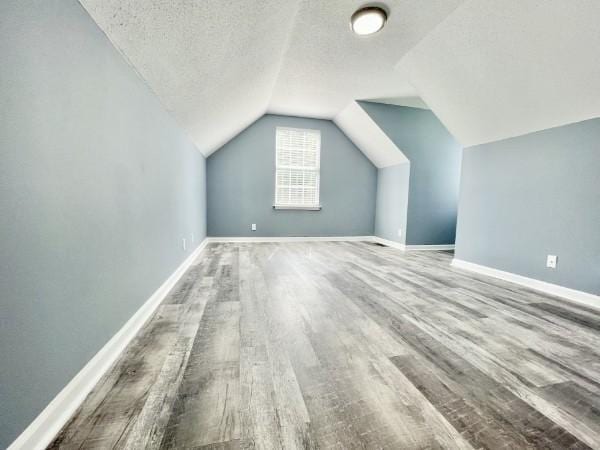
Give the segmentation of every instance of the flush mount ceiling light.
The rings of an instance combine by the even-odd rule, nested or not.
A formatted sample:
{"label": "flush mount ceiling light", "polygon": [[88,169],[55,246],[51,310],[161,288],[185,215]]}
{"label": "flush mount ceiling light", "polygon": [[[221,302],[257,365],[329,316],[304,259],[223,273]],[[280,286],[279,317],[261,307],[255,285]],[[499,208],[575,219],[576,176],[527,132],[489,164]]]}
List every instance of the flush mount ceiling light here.
{"label": "flush mount ceiling light", "polygon": [[376,33],[383,28],[387,19],[387,14],[385,10],[378,6],[367,6],[359,9],[352,15],[350,22],[351,27],[354,33],[358,35],[368,35]]}

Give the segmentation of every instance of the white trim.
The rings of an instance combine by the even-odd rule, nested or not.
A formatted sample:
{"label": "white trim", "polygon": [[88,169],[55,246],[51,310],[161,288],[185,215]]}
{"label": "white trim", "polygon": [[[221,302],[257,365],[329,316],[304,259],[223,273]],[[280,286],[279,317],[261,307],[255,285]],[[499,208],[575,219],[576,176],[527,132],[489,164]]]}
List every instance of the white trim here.
{"label": "white trim", "polygon": [[[320,210],[320,167],[321,145],[321,130],[317,129],[311,129],[284,127],[276,127],[275,152],[275,177],[274,175],[275,188],[274,209]],[[296,170],[302,172],[302,182],[301,186],[305,188],[302,192],[302,199],[292,201],[291,197],[287,199],[288,203],[286,204],[279,199],[279,188],[286,188],[290,190],[290,196],[293,187],[291,178],[289,183],[281,185],[278,183],[279,179],[278,175],[280,170]],[[314,150],[315,158],[315,166],[296,166],[291,164],[291,160],[286,164],[281,164],[280,155],[292,150],[282,143],[286,136],[291,138],[293,133],[304,135],[302,140],[292,138],[292,146],[303,153],[303,162],[306,153],[310,153]],[[310,204],[305,204],[304,193],[309,186],[304,185],[305,177],[304,172],[311,172],[315,174],[315,185],[309,187],[316,192],[314,203]],[[308,135],[312,135],[316,138],[314,148],[309,143]]]}
{"label": "white trim", "polygon": [[516,274],[485,266],[454,258],[451,265],[457,268],[500,279],[524,286],[544,293],[564,298],[568,300],[597,308],[600,308],[600,296],[585,292],[550,283]]}
{"label": "white trim", "polygon": [[365,241],[372,242],[375,240],[375,236],[321,236],[313,237],[308,236],[304,237],[208,237],[206,240],[210,243],[224,243],[245,242],[249,243],[254,242],[302,242],[325,241]]}
{"label": "white trim", "polygon": [[406,250],[409,251],[435,251],[452,250],[456,249],[454,244],[445,244],[443,245],[406,245]]}
{"label": "white trim", "polygon": [[404,251],[430,250],[434,251],[445,250],[453,250],[455,245],[407,245],[375,236],[322,236],[312,237],[308,236],[296,237],[249,237],[207,237],[208,242],[221,243],[248,242],[246,243],[259,242],[302,242],[325,241],[357,241],[376,242]]}
{"label": "white trim", "polygon": [[193,263],[209,241],[205,238],[200,244],[150,297],[125,324],[96,354],[60,392],[8,448],[8,450],[16,450],[25,449],[30,450],[45,449],[71,417],[100,379],[116,360],[146,322],[181,277]]}
{"label": "white trim", "polygon": [[281,205],[273,205],[273,209],[278,210],[300,210],[315,211],[319,211],[323,208],[322,207],[321,205],[313,206],[301,206]]}
{"label": "white trim", "polygon": [[374,241],[381,244],[404,251],[406,250],[406,248],[405,244],[385,239],[375,236]]}

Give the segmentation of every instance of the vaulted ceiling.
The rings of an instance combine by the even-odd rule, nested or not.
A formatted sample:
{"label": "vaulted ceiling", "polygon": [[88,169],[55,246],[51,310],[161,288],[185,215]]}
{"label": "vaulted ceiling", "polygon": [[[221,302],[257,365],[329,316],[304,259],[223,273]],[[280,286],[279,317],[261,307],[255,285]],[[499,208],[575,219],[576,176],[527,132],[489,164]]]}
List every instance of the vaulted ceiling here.
{"label": "vaulted ceiling", "polygon": [[[266,112],[335,119],[339,126],[361,127],[362,114],[355,108],[354,99],[377,99],[386,103],[424,106],[422,98],[463,145],[471,145],[585,119],[600,116],[600,30],[596,23],[600,13],[600,0],[384,0],[391,14],[383,31],[368,37],[355,36],[349,28],[349,17],[364,1],[357,0],[79,0],[205,155],[210,154]],[[372,140],[363,134],[352,138],[373,159],[389,161],[372,143],[385,141],[380,136]],[[372,123],[363,127],[373,130]]]}
{"label": "vaulted ceiling", "polygon": [[488,142],[600,116],[600,0],[472,0],[463,4],[400,60],[397,68],[409,81],[454,136],[465,146]]}
{"label": "vaulted ceiling", "polygon": [[429,0],[425,9],[422,0],[392,0],[387,2],[390,12],[389,22],[382,32],[367,38],[360,38],[351,32],[348,19],[361,4],[361,0],[170,0],[81,0],[82,4],[115,45],[135,68],[204,154],[210,154],[266,112],[270,112],[332,119],[353,100],[383,97],[414,96],[415,92],[411,85],[399,78],[394,68],[399,59],[460,4],[462,0]]}

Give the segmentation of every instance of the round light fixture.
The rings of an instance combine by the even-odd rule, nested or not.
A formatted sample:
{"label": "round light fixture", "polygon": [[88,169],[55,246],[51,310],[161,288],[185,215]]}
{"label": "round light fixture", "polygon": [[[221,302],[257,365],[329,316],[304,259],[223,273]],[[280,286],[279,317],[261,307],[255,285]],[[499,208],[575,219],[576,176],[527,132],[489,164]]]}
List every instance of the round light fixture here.
{"label": "round light fixture", "polygon": [[376,6],[368,6],[358,9],[352,16],[350,22],[353,32],[358,35],[368,35],[376,33],[383,28],[387,19],[387,13],[383,8]]}

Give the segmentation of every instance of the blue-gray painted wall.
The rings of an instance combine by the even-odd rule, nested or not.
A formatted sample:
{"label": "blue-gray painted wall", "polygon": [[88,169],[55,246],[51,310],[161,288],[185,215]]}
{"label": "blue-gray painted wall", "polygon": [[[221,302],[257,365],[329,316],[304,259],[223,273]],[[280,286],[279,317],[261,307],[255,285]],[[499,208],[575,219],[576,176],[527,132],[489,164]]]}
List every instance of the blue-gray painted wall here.
{"label": "blue-gray painted wall", "polygon": [[378,169],[375,226],[375,235],[382,238],[404,244],[406,239],[408,197],[409,187],[410,167],[410,163],[405,163]]}
{"label": "blue-gray painted wall", "polygon": [[[9,445],[67,383],[123,325],[189,254],[205,235],[205,161],[76,0],[3,0],[0,4],[0,250],[0,449]],[[181,238],[190,239],[193,232],[197,241],[183,252]]]}
{"label": "blue-gray painted wall", "polygon": [[[208,235],[213,236],[310,236],[373,235],[374,226],[377,170],[365,156],[331,121],[275,115],[265,115],[207,159]],[[275,134],[277,126],[316,129],[321,130],[321,144],[320,211],[273,210],[275,179]],[[251,232],[251,223],[257,223],[257,232]]]}
{"label": "blue-gray painted wall", "polygon": [[428,245],[451,244],[455,243],[455,234],[462,148],[432,112],[424,109],[366,102],[359,103],[377,124],[404,153],[410,161],[410,179],[409,184],[406,241],[406,245]]}
{"label": "blue-gray painted wall", "polygon": [[[456,248],[456,258],[598,295],[600,294],[600,119],[594,119],[469,148],[464,150]],[[556,269],[545,268],[547,254],[558,255],[558,265]]]}

